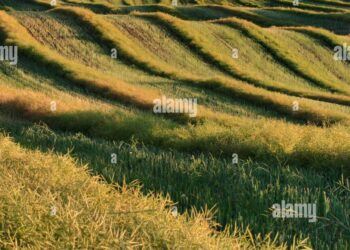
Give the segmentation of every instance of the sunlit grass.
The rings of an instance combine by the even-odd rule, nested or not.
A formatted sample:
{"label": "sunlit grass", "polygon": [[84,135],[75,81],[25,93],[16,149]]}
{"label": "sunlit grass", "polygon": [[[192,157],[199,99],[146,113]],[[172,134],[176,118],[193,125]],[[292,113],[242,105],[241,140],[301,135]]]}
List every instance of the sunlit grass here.
{"label": "sunlit grass", "polygon": [[[323,7],[325,0],[302,4],[299,9],[288,8],[285,1],[278,1],[284,7],[252,8],[211,5],[192,6],[172,7],[170,1],[162,1],[163,5],[132,6],[146,1],[123,1],[129,7],[119,7],[120,1],[58,1],[63,7],[67,4],[84,8],[60,7],[43,13],[42,8],[51,8],[48,1],[39,0],[24,4],[11,3],[0,6],[4,11],[0,12],[0,39],[5,45],[19,45],[20,61],[15,69],[5,63],[0,65],[0,127],[24,147],[41,151],[24,151],[1,135],[0,142],[0,179],[0,200],[0,221],[6,221],[0,225],[0,248],[49,248],[56,245],[62,248],[113,248],[117,246],[140,248],[227,249],[240,248],[272,249],[277,245],[287,243],[291,249],[306,247],[300,240],[309,237],[305,242],[316,249],[348,249],[349,215],[349,188],[350,116],[347,73],[350,65],[342,63],[339,67],[333,63],[332,48],[350,39],[316,27],[322,27],[340,34],[346,34],[346,27],[337,26],[350,21],[346,14],[325,13],[343,10],[337,7],[346,6],[338,1],[328,10]],[[283,199],[293,202],[317,202],[319,221],[314,224],[301,220],[276,220],[270,216],[270,205]],[[162,95],[177,98],[199,98],[197,118],[152,114],[153,100]],[[116,210],[131,211],[125,204],[143,208],[156,207],[157,215],[114,216],[108,213]],[[87,163],[92,175],[101,175],[108,183],[119,184],[139,180],[144,189],[106,186],[99,178],[90,178],[81,166]],[[158,195],[170,195],[184,214],[175,218],[169,214],[171,201]],[[192,207],[200,209],[215,206],[216,214],[187,216]],[[269,6],[271,1],[241,1],[228,4]],[[230,46],[240,48],[240,61],[233,61]],[[55,221],[48,215],[54,202],[59,210]],[[231,230],[219,233],[213,229],[222,229],[214,221],[231,226]],[[110,165],[111,153],[118,153],[118,164]],[[118,50],[118,60],[113,60],[110,56],[111,47]],[[232,154],[238,154],[240,160],[237,165],[231,165]],[[63,153],[70,152],[77,162],[66,156],[55,156],[56,152]],[[293,112],[293,101],[298,101],[300,109]],[[17,196],[18,186],[12,183],[20,183],[22,194]],[[29,214],[20,214],[15,212],[29,210]],[[52,101],[57,105],[57,110],[52,110]],[[315,27],[299,27],[309,23]],[[50,171],[47,183],[42,183]],[[162,224],[155,224],[158,216]],[[1,226],[12,229],[2,231]],[[67,230],[74,224],[74,231]]]}
{"label": "sunlit grass", "polygon": [[[167,198],[156,195],[143,196],[137,186],[128,187],[124,185],[119,187],[103,184],[99,178],[89,176],[85,168],[78,166],[71,157],[23,150],[1,134],[0,139],[1,150],[0,159],[0,218],[2,222],[0,226],[0,246],[4,248],[77,248],[81,249],[96,248],[118,248],[122,246],[128,248],[194,248],[230,249],[240,246],[250,247],[252,243],[243,236],[229,235],[227,231],[218,233],[212,229],[215,224],[210,218],[210,212],[188,214],[173,216],[170,211],[173,203]],[[285,247],[275,247],[271,240],[261,241],[265,249],[285,249]]]}

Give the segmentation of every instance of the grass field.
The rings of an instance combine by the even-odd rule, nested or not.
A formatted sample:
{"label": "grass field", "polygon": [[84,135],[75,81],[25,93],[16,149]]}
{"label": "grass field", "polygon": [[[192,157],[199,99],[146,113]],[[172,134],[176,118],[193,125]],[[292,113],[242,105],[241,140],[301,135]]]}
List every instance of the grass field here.
{"label": "grass field", "polygon": [[[91,1],[85,0],[0,0],[0,249],[345,249],[350,247],[350,55],[344,60],[335,60],[336,48],[350,46],[350,2],[345,0],[282,0],[177,1],[110,0]],[[311,222],[311,209],[293,218],[274,218],[274,205],[283,203],[315,205],[315,222]],[[196,101],[194,110],[176,112],[169,105],[161,112],[156,111],[156,102],[166,99]],[[7,52],[14,48],[18,49],[15,63]],[[296,211],[286,209],[279,210],[285,216]]]}

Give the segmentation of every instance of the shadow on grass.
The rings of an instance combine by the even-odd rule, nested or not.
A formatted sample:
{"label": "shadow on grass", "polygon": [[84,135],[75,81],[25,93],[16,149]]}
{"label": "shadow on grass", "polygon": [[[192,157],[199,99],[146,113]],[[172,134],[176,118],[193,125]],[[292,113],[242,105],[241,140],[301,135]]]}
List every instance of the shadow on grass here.
{"label": "shadow on grass", "polygon": [[48,6],[45,4],[36,3],[29,0],[2,0],[0,3],[0,9],[8,10],[9,11],[13,10],[18,11],[44,11],[50,9],[50,6]]}
{"label": "shadow on grass", "polygon": [[[254,234],[260,233],[266,234],[272,231],[274,235],[280,231],[279,240],[292,242],[294,235],[310,235],[313,246],[317,249],[322,249],[326,246],[341,246],[346,244],[345,234],[346,230],[336,220],[347,221],[349,216],[350,206],[349,198],[336,182],[340,179],[340,174],[332,171],[325,173],[316,172],[310,169],[298,168],[273,164],[255,163],[251,161],[240,161],[238,165],[233,165],[228,158],[216,157],[206,154],[197,154],[193,155],[172,150],[165,150],[144,145],[132,140],[128,143],[121,141],[107,141],[99,139],[91,139],[81,134],[56,132],[43,125],[33,125],[10,120],[4,121],[0,114],[0,126],[24,147],[48,152],[52,150],[57,153],[64,154],[68,152],[82,164],[88,164],[93,174],[102,176],[110,183],[139,180],[143,186],[144,193],[153,192],[169,194],[176,204],[181,212],[194,206],[199,209],[206,206],[211,207],[216,206],[217,213],[215,217],[221,224],[232,224],[236,222],[238,226],[244,228],[249,225]],[[322,216],[330,220],[320,220],[316,223],[308,223],[306,219],[279,221],[271,217],[269,209],[273,204],[282,200],[293,203],[308,202],[317,202],[318,216]],[[106,118],[98,114],[91,113],[81,115],[77,118],[73,115],[65,116],[60,122],[68,123],[70,119],[78,119],[83,122],[89,121],[93,125],[80,128],[87,133],[92,133],[102,123],[106,123]],[[113,153],[117,154],[117,164],[111,164],[111,157]],[[133,126],[140,121],[135,120],[128,124]],[[90,121],[99,117],[98,121]],[[335,233],[330,235],[329,230]]]}

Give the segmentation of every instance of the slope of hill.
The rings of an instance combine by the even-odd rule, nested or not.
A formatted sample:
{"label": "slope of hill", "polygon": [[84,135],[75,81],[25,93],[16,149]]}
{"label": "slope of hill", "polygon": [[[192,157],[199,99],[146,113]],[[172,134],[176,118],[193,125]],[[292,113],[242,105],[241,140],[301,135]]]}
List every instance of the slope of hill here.
{"label": "slope of hill", "polygon": [[[254,244],[246,239],[247,235],[238,235],[229,237],[228,232],[217,232],[212,229],[215,224],[210,218],[210,211],[197,212],[193,210],[193,214],[179,215],[172,209],[173,204],[169,199],[154,195],[143,196],[135,183],[130,186],[116,186],[102,184],[99,178],[89,176],[85,168],[77,165],[70,157],[43,153],[36,151],[23,150],[1,134],[0,139],[1,150],[0,159],[0,188],[0,215],[1,223],[0,245],[2,249],[12,249],[16,248],[25,249],[104,249],[143,248],[152,249],[156,248],[185,249],[193,248],[228,249],[243,247],[248,248]],[[276,247],[270,239],[260,240],[263,249],[284,249],[284,246]]]}
{"label": "slope of hill", "polygon": [[[20,1],[2,0],[0,6],[0,53],[13,46],[18,46],[18,62],[16,66],[0,61],[0,125],[23,149],[1,137],[0,166],[4,169],[0,185],[11,187],[11,176],[16,176],[15,183],[22,183],[27,196],[44,201],[41,205],[30,205],[29,200],[20,200],[5,190],[1,194],[4,206],[0,206],[0,216],[11,216],[1,225],[0,246],[6,249],[15,247],[42,248],[61,240],[73,248],[112,248],[116,245],[128,247],[159,248],[230,249],[242,244],[241,248],[279,247],[326,249],[347,249],[350,245],[350,129],[350,65],[348,60],[334,60],[334,47],[349,44],[350,3],[345,1],[316,0],[302,1],[294,6],[292,1],[264,1],[242,0],[222,2],[216,1],[179,1],[177,8],[171,5],[171,1],[94,1],[72,0],[58,1],[55,6],[44,0]],[[271,216],[271,206],[283,200],[293,203],[315,203],[317,207],[317,222],[309,223],[307,219],[276,219]],[[139,203],[142,210],[155,206],[159,215],[143,214],[136,218],[113,217],[91,208],[88,199],[102,209],[124,202]],[[155,100],[164,98],[197,100],[198,105],[193,116],[186,114],[155,114]],[[175,222],[178,228],[170,228],[168,219],[174,221],[167,213],[168,200],[157,195],[170,196],[181,213],[188,213],[193,207],[198,210],[215,207],[214,219],[202,226],[204,219],[201,214],[187,220],[185,215]],[[117,198],[106,194],[111,190],[88,175],[76,165],[87,165],[93,175],[101,176],[107,182],[120,185],[138,180],[143,185],[142,192],[124,188],[113,191]],[[55,222],[36,219],[45,217],[43,208],[57,197],[65,214]],[[84,214],[77,222],[72,216],[82,207],[89,208],[86,216],[93,214],[104,219],[88,223]],[[67,182],[91,183],[97,190],[92,191],[88,183],[79,194],[77,186],[67,186],[67,194],[62,189]],[[32,210],[29,219],[7,212],[13,208]],[[47,171],[48,164],[54,165],[52,175],[46,183],[39,182]],[[80,163],[75,165],[67,158],[54,155],[68,153]],[[78,222],[79,230],[69,233],[69,227]],[[61,235],[56,235],[60,222],[65,224]],[[69,208],[71,199],[76,199],[75,208]],[[52,190],[47,193],[34,191],[41,188]],[[17,152],[28,160],[18,161]],[[154,221],[157,217],[162,218],[160,225]],[[123,224],[116,228],[115,219]],[[22,228],[23,233],[12,233]],[[98,196],[98,190],[107,195]],[[199,234],[192,233],[195,227]],[[124,212],[131,210],[123,207]]]}

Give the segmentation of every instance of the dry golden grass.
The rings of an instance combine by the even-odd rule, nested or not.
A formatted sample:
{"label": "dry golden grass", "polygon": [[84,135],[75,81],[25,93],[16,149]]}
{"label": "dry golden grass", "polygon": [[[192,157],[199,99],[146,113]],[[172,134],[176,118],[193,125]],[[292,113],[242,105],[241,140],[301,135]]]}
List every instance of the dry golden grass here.
{"label": "dry golden grass", "polygon": [[[174,147],[181,150],[192,150],[201,145],[207,145],[210,140],[211,146],[206,147],[204,151],[218,152],[224,150],[226,155],[231,153],[234,148],[242,153],[242,155],[249,156],[252,152],[259,157],[271,157],[276,154],[283,158],[291,155],[294,160],[299,155],[305,154],[299,150],[302,146],[295,147],[311,133],[317,134],[323,138],[329,138],[329,134],[335,133],[347,138],[347,132],[342,129],[328,132],[322,129],[318,129],[311,126],[300,127],[280,121],[272,121],[268,119],[255,120],[250,118],[241,118],[219,113],[206,109],[199,109],[198,119],[207,121],[202,125],[194,127],[176,127],[164,121],[144,117],[145,122],[138,132],[134,126],[142,120],[142,115],[122,116],[105,114],[96,115],[96,109],[68,110],[52,118],[39,108],[43,106],[43,110],[49,110],[48,100],[39,105],[35,100],[30,101],[17,95],[16,99],[7,102],[7,107],[13,109],[16,105],[21,114],[33,117],[37,120],[42,119],[54,126],[74,131],[82,131],[90,135],[112,139],[120,139],[127,138],[130,134],[143,131],[144,135],[138,134],[139,138],[146,142],[167,147]],[[234,96],[251,100],[262,105],[268,103],[273,108],[297,118],[303,118],[307,121],[323,124],[341,122],[347,123],[348,115],[339,111],[329,110],[323,110],[315,104],[311,104],[306,100],[300,100],[300,111],[292,112],[292,98],[247,85],[233,85],[234,81],[220,79],[216,84],[217,88],[224,92],[228,92]],[[25,47],[24,43],[33,40],[12,18],[5,14],[1,13],[0,18],[14,30],[19,29],[22,33],[22,39],[17,32],[6,30],[7,26],[2,28],[8,33],[7,43],[15,42]],[[343,155],[347,150],[347,144],[335,136],[338,140],[332,147],[337,149],[337,153],[330,149],[325,155],[331,154],[340,161],[339,168],[348,160]],[[51,60],[66,60],[56,55],[51,55],[49,50],[45,50],[38,45],[33,48],[43,52],[40,56],[47,57]],[[315,152],[320,150],[317,141],[307,139],[308,143],[306,152]],[[142,101],[150,105],[152,99],[138,88],[136,91],[145,96]],[[213,86],[213,81],[197,83]],[[319,165],[316,159],[309,165]],[[45,100],[41,96],[39,100]],[[255,139],[259,137],[259,143]],[[279,130],[278,134],[273,132]],[[130,123],[126,122],[129,118]],[[236,144],[237,140],[241,143]],[[256,128],[252,130],[248,128]]]}
{"label": "dry golden grass", "polygon": [[[199,33],[189,26],[187,22],[163,13],[134,13],[134,15],[153,18],[172,30],[176,35],[181,37],[186,42],[193,46],[203,57],[219,66],[233,76],[241,80],[246,81],[257,86],[292,95],[305,97],[313,99],[349,105],[350,101],[349,96],[336,94],[331,94],[323,91],[315,90],[311,91],[298,87],[285,85],[278,82],[270,82],[255,76],[239,66],[234,60],[228,61],[226,56],[218,53],[214,45],[203,40]],[[284,64],[302,76],[320,86],[342,93],[348,93],[344,84],[339,83],[340,87],[336,87],[333,83],[329,83],[322,80],[313,73],[311,74],[304,73],[305,65],[301,65],[298,60],[294,58],[287,52],[288,48],[279,44],[265,31],[253,23],[232,17],[213,21],[211,22],[234,26],[266,48]]]}
{"label": "dry golden grass", "polygon": [[[231,96],[237,98],[242,98],[259,105],[265,105],[283,114],[318,124],[337,122],[343,120],[347,120],[341,112],[322,109],[304,99],[301,101],[303,107],[301,112],[293,112],[291,107],[296,98],[255,87],[237,80],[221,77],[214,77],[209,79],[196,76],[189,73],[180,71],[165,64],[160,62],[149,53],[148,53],[114,26],[101,17],[86,9],[69,7],[62,7],[55,10],[73,15],[85,24],[95,30],[98,37],[103,41],[118,49],[121,53],[121,57],[136,64],[140,67],[152,73],[157,74],[211,89]],[[156,15],[161,18],[167,18],[173,22],[177,21],[184,22],[159,12],[155,14],[138,14],[136,15],[145,16]],[[341,102],[348,102],[348,97],[340,97]],[[333,100],[338,98],[329,97]],[[326,96],[329,94],[323,94]]]}
{"label": "dry golden grass", "polygon": [[[131,62],[147,72],[178,80],[198,88],[179,85],[180,91],[170,92],[198,94],[203,88],[214,90],[197,96],[214,99],[206,107],[200,106],[194,123],[178,123],[179,117],[171,120],[150,113],[154,99],[161,95],[158,91],[121,81],[109,75],[66,58],[41,44],[11,16],[0,11],[0,35],[7,44],[18,45],[22,57],[39,62],[32,67],[15,69],[16,75],[10,75],[8,68],[1,66],[0,85],[0,121],[23,146],[34,148],[39,145],[41,150],[54,147],[49,153],[22,149],[0,133],[0,249],[309,249],[304,241],[296,242],[300,235],[310,235],[312,244],[318,246],[331,245],[326,229],[330,228],[339,235],[333,238],[337,245],[344,244],[343,233],[347,231],[346,200],[342,200],[347,187],[339,188],[346,182],[333,179],[333,171],[342,175],[342,180],[349,175],[350,153],[349,108],[325,102],[349,105],[349,97],[322,92],[293,92],[278,93],[262,85],[251,83],[257,79],[237,80],[228,76],[205,78],[159,60],[143,47],[140,42],[124,34],[102,16],[86,10],[68,7],[57,10],[69,14],[90,28],[104,45],[117,48],[124,58],[122,63]],[[184,195],[186,199],[185,207],[217,203],[220,215],[216,218],[225,223],[237,222],[254,227],[255,236],[248,230],[243,234],[214,231],[217,225],[212,219],[212,213],[206,210],[202,213],[171,215],[170,209],[173,204],[169,198],[153,194],[143,195],[137,185],[108,186],[100,177],[91,177],[84,167],[68,156],[55,155],[52,151],[62,152],[73,146],[74,157],[79,157],[79,162],[91,161],[95,173],[101,173],[110,181],[119,181],[124,174],[131,179],[140,178],[149,190],[169,192],[181,203]],[[269,218],[264,214],[272,201],[286,196],[305,201],[317,199],[319,194],[318,209],[330,210],[325,215],[328,225],[320,230],[309,225],[303,227],[288,221],[265,223]],[[172,28],[178,28],[178,34],[193,44],[191,53],[204,54],[204,61],[220,62],[221,58],[216,56],[215,46],[204,46],[206,41],[192,35],[189,22],[153,13],[148,15],[134,14],[145,17],[163,16]],[[268,112],[248,112],[235,115],[212,110],[210,104],[221,110],[222,105],[239,105],[246,102],[252,110],[251,102],[265,108]],[[314,35],[331,46],[340,42],[332,34],[311,28],[287,27],[287,29]],[[104,154],[119,145],[118,158],[124,165],[110,167]],[[46,123],[52,130],[26,128],[21,122],[13,117]],[[279,242],[289,239],[289,245],[276,246],[268,236],[263,240],[257,232],[266,232],[280,233]],[[55,81],[58,75],[72,83],[86,88],[95,95],[74,90]],[[227,161],[236,152],[242,161],[233,169]],[[39,64],[57,72],[48,76],[35,70]],[[299,101],[300,111],[292,111],[293,101]],[[138,108],[118,106],[112,99]],[[57,110],[53,112],[50,108],[52,100],[57,103]],[[227,95],[240,101],[234,102],[219,95]],[[183,187],[171,188],[180,179]],[[32,83],[23,83],[28,78],[34,78]],[[300,96],[327,101],[318,102]],[[96,94],[107,98],[95,100]],[[319,169],[322,174],[315,172],[310,168]],[[250,26],[242,22],[242,29]],[[275,84],[275,90],[283,85]],[[180,13],[182,8],[173,8]],[[35,18],[46,18],[38,14]],[[259,117],[260,113],[270,117]],[[237,71],[244,77],[244,71]],[[57,212],[51,215],[53,207]],[[142,151],[149,146],[150,150]]]}
{"label": "dry golden grass", "polygon": [[[347,85],[340,81],[334,82],[336,81],[329,82],[322,77],[322,75],[320,76],[319,72],[315,72],[309,63],[304,61],[294,53],[290,52],[290,47],[289,49],[288,44],[284,44],[273,38],[273,36],[265,30],[254,24],[248,21],[246,21],[233,17],[229,17],[231,18],[227,18],[214,21],[214,22],[227,25],[241,30],[250,37],[256,40],[260,43],[271,53],[275,56],[283,63],[289,67],[300,75],[314,83],[324,88],[343,94],[348,95],[350,94],[350,90]],[[330,99],[331,95],[324,93],[311,93],[305,92],[304,95],[308,97],[319,98],[325,97]],[[349,105],[349,97],[344,96],[340,96],[340,103],[346,99]],[[335,94],[333,97],[335,103],[338,98]]]}
{"label": "dry golden grass", "polygon": [[61,56],[57,53],[43,46],[30,36],[27,30],[20,25],[16,20],[5,12],[0,12],[0,29],[6,36],[5,42],[8,44],[13,44],[18,46],[19,50],[36,60],[51,67],[51,70],[56,70],[58,75],[59,74],[71,80],[71,82],[82,86],[94,92],[103,96],[112,98],[125,103],[131,103],[143,109],[150,109],[153,107],[152,100],[160,96],[159,93],[140,87],[136,88],[130,84],[120,81],[114,77],[103,74],[69,60]]}
{"label": "dry golden grass", "polygon": [[[83,100],[76,100],[70,97],[48,96],[32,91],[2,87],[2,95],[0,95],[0,106],[2,110],[13,116],[24,117],[33,121],[43,121],[52,127],[68,131],[81,132],[92,137],[116,140],[128,140],[132,137],[148,144],[185,151],[199,150],[216,154],[230,155],[234,152],[238,153],[242,158],[251,157],[256,159],[287,160],[291,163],[300,164],[307,162],[307,167],[344,169],[349,160],[348,156],[350,136],[348,129],[341,126],[336,126],[332,128],[320,128],[312,126],[303,126],[291,124],[281,121],[264,118],[254,119],[247,117],[235,117],[204,109],[200,117],[204,117],[202,123],[195,125],[180,125],[164,119],[143,113],[125,111],[107,106],[99,106],[93,103],[88,103]],[[57,111],[53,112],[49,109],[52,100],[57,101]]]}
{"label": "dry golden grass", "polygon": [[[153,100],[161,96],[157,92],[149,89],[138,87],[136,88],[129,84],[111,78],[95,71],[93,72],[88,68],[67,60],[56,53],[44,47],[34,40],[23,27],[22,27],[11,17],[5,13],[1,13],[0,17],[3,21],[2,28],[8,36],[7,42],[16,44],[27,53],[36,58],[38,58],[42,61],[50,63],[57,67],[59,72],[63,71],[63,74],[70,79],[77,82],[102,95],[120,100],[149,110],[153,108]],[[258,103],[267,103],[282,113],[289,115],[319,124],[336,122],[349,119],[346,115],[335,111],[329,111],[318,109],[302,101],[300,104],[302,107],[300,112],[292,112],[293,99],[289,98],[289,103],[283,95],[273,93],[247,85],[240,84],[235,81],[227,80],[223,79],[215,80],[220,89],[224,92],[230,91],[235,96],[240,96]],[[198,84],[206,85],[210,87],[214,84],[214,80],[204,80],[200,81],[192,80]],[[199,113],[199,119],[206,118],[211,112],[208,110],[204,110]],[[213,118],[218,119],[213,115],[209,115]],[[206,113],[207,116],[201,115]]]}
{"label": "dry golden grass", "polygon": [[[218,232],[211,229],[216,225],[210,218],[210,212],[206,211],[200,213],[171,215],[172,202],[168,198],[154,195],[143,196],[138,187],[133,184],[131,187],[106,185],[97,177],[91,177],[84,167],[78,166],[69,156],[60,156],[48,153],[44,154],[38,151],[23,150],[9,139],[0,135],[0,221],[0,247],[6,249],[130,249],[138,248],[147,249],[161,248],[174,249],[240,249],[254,246],[247,236],[229,235],[227,231]],[[262,249],[286,249],[286,246],[277,247],[269,239],[261,240]],[[304,245],[301,241],[300,246]]]}
{"label": "dry golden grass", "polygon": [[333,50],[335,46],[342,45],[346,43],[350,42],[350,38],[349,36],[345,36],[337,35],[329,31],[322,28],[320,28],[309,26],[301,26],[303,27],[297,26],[285,26],[287,27],[283,27],[283,29],[296,31],[307,34],[320,40],[326,43],[326,45],[330,47],[329,48]]}

